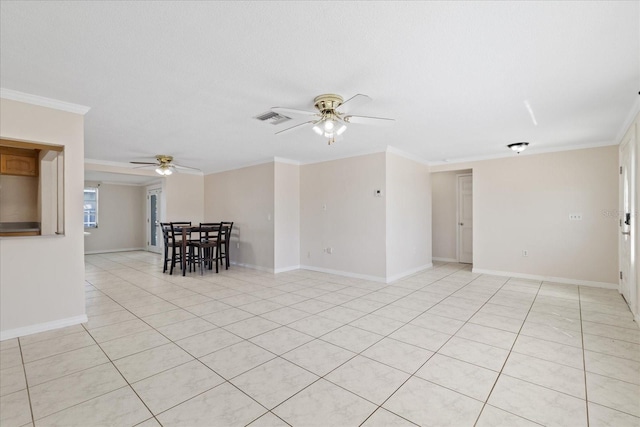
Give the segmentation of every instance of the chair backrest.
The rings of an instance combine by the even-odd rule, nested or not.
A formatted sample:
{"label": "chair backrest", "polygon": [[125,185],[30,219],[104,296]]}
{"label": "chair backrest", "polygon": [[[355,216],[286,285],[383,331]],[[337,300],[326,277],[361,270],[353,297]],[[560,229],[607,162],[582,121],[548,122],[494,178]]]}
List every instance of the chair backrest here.
{"label": "chair backrest", "polygon": [[[174,234],[174,242],[176,237],[175,235],[177,231],[178,235],[179,236],[180,236],[182,231],[180,227],[187,226],[192,226],[192,225],[191,221],[180,221],[176,222],[171,222],[172,234]],[[187,231],[187,237],[191,237],[191,231]],[[175,229],[177,228],[178,230]]]}
{"label": "chair backrest", "polygon": [[227,229],[223,237],[224,240],[230,239],[233,226],[234,222],[229,222],[223,221],[220,223],[222,227],[226,227]]}
{"label": "chair backrest", "polygon": [[171,223],[160,223],[163,234],[164,243],[165,247],[168,245],[169,240],[172,233],[172,230]]}
{"label": "chair backrest", "polygon": [[[200,223],[199,226],[201,228],[200,233],[200,239],[201,241],[205,240],[209,240],[218,238],[221,228],[221,223]],[[203,226],[206,229],[202,230]]]}

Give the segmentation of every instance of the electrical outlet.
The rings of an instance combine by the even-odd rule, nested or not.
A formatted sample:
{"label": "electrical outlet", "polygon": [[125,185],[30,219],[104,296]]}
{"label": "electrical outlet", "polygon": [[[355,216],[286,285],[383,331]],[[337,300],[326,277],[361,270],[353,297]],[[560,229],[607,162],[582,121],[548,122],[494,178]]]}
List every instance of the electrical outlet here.
{"label": "electrical outlet", "polygon": [[327,205],[325,204],[322,205],[322,210],[325,211],[327,211]]}
{"label": "electrical outlet", "polygon": [[240,245],[238,241],[236,244],[236,248],[239,249],[240,247]]}
{"label": "electrical outlet", "polygon": [[328,254],[332,254],[333,252],[333,248],[329,247],[326,249],[326,251]]}
{"label": "electrical outlet", "polygon": [[378,189],[374,190],[374,197],[382,197],[382,191],[383,190]]}
{"label": "electrical outlet", "polygon": [[569,215],[569,219],[573,221],[578,221],[582,220],[582,214],[578,214],[580,213],[576,214],[571,214]]}
{"label": "electrical outlet", "polygon": [[311,252],[309,251],[308,250],[307,258],[310,258],[311,256]]}
{"label": "electrical outlet", "polygon": [[528,257],[528,250],[522,250],[522,256],[524,257]]}

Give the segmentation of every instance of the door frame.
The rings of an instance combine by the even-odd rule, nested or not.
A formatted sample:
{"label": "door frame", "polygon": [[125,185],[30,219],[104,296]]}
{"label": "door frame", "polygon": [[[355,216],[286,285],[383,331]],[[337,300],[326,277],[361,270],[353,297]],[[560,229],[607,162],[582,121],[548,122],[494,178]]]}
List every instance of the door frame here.
{"label": "door frame", "polygon": [[163,189],[161,185],[153,185],[146,187],[145,205],[146,211],[144,224],[146,229],[145,238],[146,243],[145,247],[147,252],[157,253],[161,254],[164,248],[164,240],[161,236],[159,239],[159,244],[156,246],[159,248],[157,252],[150,249],[151,248],[150,243],[151,236],[150,225],[151,214],[150,209],[150,197],[151,193],[156,193],[158,196],[158,204],[160,212],[160,218],[157,219],[159,223],[163,221],[164,217]]}
{"label": "door frame", "polygon": [[[625,135],[619,146],[619,167],[622,168],[628,167],[630,189],[629,190],[630,196],[629,204],[631,212],[631,226],[628,228],[631,233],[629,238],[630,250],[629,271],[626,279],[629,285],[629,293],[627,303],[637,321],[640,316],[638,304],[638,297],[637,266],[634,258],[638,248],[636,244],[638,240],[637,232],[639,231],[637,222],[640,218],[638,210],[637,190],[636,186],[637,182],[638,170],[636,169],[638,152],[637,136],[635,126]],[[618,218],[619,222],[618,231],[618,265],[621,275],[623,271],[623,246],[626,242],[622,233],[624,229],[623,224],[625,214],[624,203],[624,183],[622,169],[619,175],[619,189]],[[629,150],[629,165],[623,165],[623,152],[628,146]],[[619,293],[623,294],[622,283],[623,279],[619,278],[618,289]]]}
{"label": "door frame", "polygon": [[[464,173],[456,174],[456,259],[459,264],[461,259],[460,252],[461,254],[460,241],[460,182],[460,178],[467,176],[471,177],[472,185],[472,196],[473,194],[473,172],[468,172]],[[472,247],[472,258],[471,263],[473,266],[473,244]]]}

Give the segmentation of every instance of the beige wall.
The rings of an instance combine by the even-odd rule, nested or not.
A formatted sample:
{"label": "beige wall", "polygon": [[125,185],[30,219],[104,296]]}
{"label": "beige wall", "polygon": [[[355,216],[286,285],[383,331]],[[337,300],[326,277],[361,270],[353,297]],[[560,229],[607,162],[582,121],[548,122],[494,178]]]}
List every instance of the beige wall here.
{"label": "beige wall", "polygon": [[[307,165],[300,167],[300,212],[301,264],[314,268],[353,274],[382,280],[386,280],[386,259],[385,252],[386,242],[385,197],[374,197],[374,190],[379,189],[386,195],[385,180],[385,153],[367,155]],[[333,248],[332,255],[322,251],[327,248]]]}
{"label": "beige wall", "polygon": [[[618,283],[617,238],[617,219],[603,215],[603,211],[616,209],[618,195],[617,146],[604,147],[533,155],[516,155],[506,158],[434,167],[432,172],[464,168],[473,168],[474,198],[474,270],[504,272],[614,284]],[[582,214],[583,221],[569,221],[569,214]],[[525,248],[529,253],[528,258],[521,255]]]}
{"label": "beige wall", "polygon": [[[108,251],[126,250],[146,248],[146,230],[143,226],[146,218],[146,188],[140,186],[107,184],[99,184],[98,228],[86,229],[92,234],[85,236],[85,253],[96,253]],[[96,185],[88,182],[84,185]]]}
{"label": "beige wall", "polygon": [[86,318],[84,300],[83,227],[82,222],[84,142],[83,116],[71,113],[9,100],[0,99],[0,137],[10,139],[16,139],[40,143],[63,145],[65,152],[64,182],[65,236],[9,238],[0,238],[0,338],[5,339],[18,334],[22,335],[46,328],[79,322]]}
{"label": "beige wall", "polygon": [[431,173],[432,189],[432,228],[433,236],[432,243],[433,257],[437,259],[451,261],[457,261],[457,176],[464,173],[471,173],[471,169],[454,171]]}
{"label": "beige wall", "polygon": [[39,222],[38,203],[38,177],[29,177],[5,175],[0,175],[0,222]]}
{"label": "beige wall", "polygon": [[[232,262],[267,270],[273,271],[274,265],[274,162],[228,171],[208,175],[204,176],[204,218],[206,222],[234,221],[234,226],[231,244],[230,257]],[[235,247],[238,242],[240,247]]]}
{"label": "beige wall", "polygon": [[431,180],[428,166],[391,153],[386,153],[386,277],[389,281],[423,269],[431,265],[432,250],[431,245]]}
{"label": "beige wall", "polygon": [[181,173],[174,173],[169,177],[164,179],[163,186],[163,193],[165,205],[165,218],[167,222],[178,221],[190,221],[195,224],[204,221],[204,215],[205,196],[204,185],[204,177],[200,175]]}
{"label": "beige wall", "polygon": [[276,162],[274,162],[274,246],[274,267],[276,272],[289,269],[299,268],[300,262],[300,166]]}

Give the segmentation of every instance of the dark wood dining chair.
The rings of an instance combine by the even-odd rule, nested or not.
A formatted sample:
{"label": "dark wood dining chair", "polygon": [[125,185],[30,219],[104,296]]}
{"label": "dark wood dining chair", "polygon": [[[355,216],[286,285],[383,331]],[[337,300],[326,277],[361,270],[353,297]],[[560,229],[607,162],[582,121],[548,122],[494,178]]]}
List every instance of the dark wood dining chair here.
{"label": "dark wood dining chair", "polygon": [[[176,232],[172,223],[161,223],[161,227],[163,232],[164,248],[164,252],[163,273],[166,272],[168,263],[170,262],[170,276],[172,273],[177,261],[181,266],[182,245],[181,232],[177,232],[179,236],[176,236]],[[171,254],[169,257],[169,251]]]}
{"label": "dark wood dining chair", "polygon": [[219,273],[218,263],[220,243],[219,237],[221,230],[220,223],[200,223],[199,228],[199,239],[189,241],[189,258],[194,267],[199,265],[201,274],[204,274],[204,270],[207,265],[210,270],[215,260],[216,272]]}
{"label": "dark wood dining chair", "polygon": [[221,260],[224,259],[225,267],[228,270],[230,264],[229,255],[229,247],[231,243],[231,234],[233,227],[234,222],[228,222],[224,221],[220,223],[223,228],[220,238],[220,256]]}

